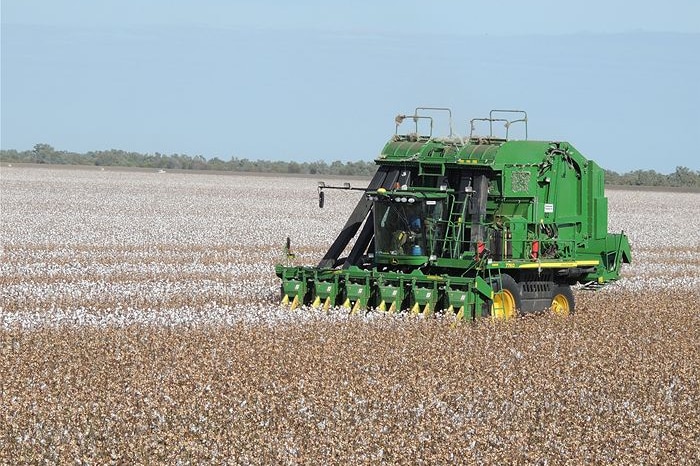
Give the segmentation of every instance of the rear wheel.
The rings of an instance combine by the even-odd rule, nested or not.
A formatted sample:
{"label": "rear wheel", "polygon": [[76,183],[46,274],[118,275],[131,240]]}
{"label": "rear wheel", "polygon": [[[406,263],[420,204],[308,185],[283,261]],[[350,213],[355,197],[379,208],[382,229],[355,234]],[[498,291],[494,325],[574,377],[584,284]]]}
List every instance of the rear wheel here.
{"label": "rear wheel", "polygon": [[555,289],[551,304],[550,309],[555,315],[566,316],[574,313],[575,306],[575,302],[572,290],[569,285],[558,285]]}
{"label": "rear wheel", "polygon": [[502,320],[506,320],[516,317],[518,312],[522,305],[522,291],[520,286],[510,275],[502,275],[500,281],[495,283],[493,300],[490,311],[492,318]]}

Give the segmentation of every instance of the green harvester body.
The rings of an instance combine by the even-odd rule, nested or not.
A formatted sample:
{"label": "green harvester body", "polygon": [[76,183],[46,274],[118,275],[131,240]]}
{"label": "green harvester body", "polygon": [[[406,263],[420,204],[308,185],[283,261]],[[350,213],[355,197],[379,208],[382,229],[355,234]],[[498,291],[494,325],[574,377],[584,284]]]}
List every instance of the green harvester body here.
{"label": "green harvester body", "polygon": [[[283,304],[329,307],[344,306],[356,312],[370,308],[386,311],[410,310],[417,313],[448,312],[467,319],[487,315],[504,317],[542,311],[562,303],[565,313],[573,312],[573,298],[569,286],[580,283],[583,289],[596,289],[619,278],[621,264],[631,262],[630,246],[626,234],[608,232],[608,204],[604,192],[604,171],[566,142],[514,140],[493,137],[493,123],[505,122],[506,134],[512,123],[524,123],[527,136],[527,115],[520,111],[493,111],[488,118],[471,120],[472,133],[468,138],[432,136],[433,117],[428,114],[449,110],[419,107],[412,115],[396,117],[397,130],[376,160],[378,169],[340,234],[317,266],[277,265],[276,272],[282,281]],[[490,129],[488,137],[473,136],[476,122],[487,122]],[[399,134],[398,127],[404,120],[416,122],[416,133]],[[425,119],[431,124],[429,134],[419,135],[417,124]],[[319,182],[319,193],[323,204],[323,189],[334,188]],[[499,118],[503,114],[516,114],[518,119]],[[340,257],[352,242],[348,256]]]}

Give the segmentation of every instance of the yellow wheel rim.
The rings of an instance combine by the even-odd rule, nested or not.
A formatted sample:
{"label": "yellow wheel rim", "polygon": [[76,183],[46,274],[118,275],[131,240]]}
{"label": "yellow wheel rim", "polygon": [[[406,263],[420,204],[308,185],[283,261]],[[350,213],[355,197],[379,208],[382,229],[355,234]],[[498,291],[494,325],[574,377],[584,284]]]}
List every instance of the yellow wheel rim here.
{"label": "yellow wheel rim", "polygon": [[553,298],[551,306],[551,310],[554,314],[562,316],[566,316],[570,314],[569,302],[564,295],[558,294]]}
{"label": "yellow wheel rim", "polygon": [[505,320],[513,318],[516,314],[515,305],[515,299],[511,292],[507,290],[502,290],[494,295],[491,314],[494,319]]}

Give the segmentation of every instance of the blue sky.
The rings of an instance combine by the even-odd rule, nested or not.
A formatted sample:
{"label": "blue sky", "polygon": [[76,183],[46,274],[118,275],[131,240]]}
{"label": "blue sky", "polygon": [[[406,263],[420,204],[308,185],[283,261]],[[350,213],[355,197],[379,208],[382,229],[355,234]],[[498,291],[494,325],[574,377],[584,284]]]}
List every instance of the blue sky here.
{"label": "blue sky", "polygon": [[645,2],[591,1],[576,4],[543,0],[486,2],[471,6],[467,2],[199,1],[1,1],[0,148],[25,150],[42,141],[62,150],[83,151],[115,148],[134,151],[277,160],[373,160],[394,129],[393,115],[412,111],[415,106],[449,106],[454,110],[456,131],[464,134],[469,118],[486,115],[491,108],[520,108],[528,110],[530,139],[567,140],[604,167],[621,172],[639,168],[669,172],[679,165],[700,169],[696,139],[700,133],[700,1]]}

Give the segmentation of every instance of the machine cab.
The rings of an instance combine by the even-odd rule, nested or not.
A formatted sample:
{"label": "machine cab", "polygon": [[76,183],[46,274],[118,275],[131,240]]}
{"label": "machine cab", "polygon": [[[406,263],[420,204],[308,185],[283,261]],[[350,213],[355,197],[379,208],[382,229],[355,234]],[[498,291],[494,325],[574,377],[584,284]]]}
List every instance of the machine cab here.
{"label": "machine cab", "polygon": [[373,202],[374,218],[374,230],[375,262],[382,264],[405,264],[416,265],[426,263],[431,258],[439,257],[443,236],[447,195],[396,191],[390,193],[380,189],[375,193],[367,194]]}

